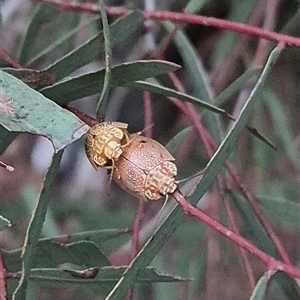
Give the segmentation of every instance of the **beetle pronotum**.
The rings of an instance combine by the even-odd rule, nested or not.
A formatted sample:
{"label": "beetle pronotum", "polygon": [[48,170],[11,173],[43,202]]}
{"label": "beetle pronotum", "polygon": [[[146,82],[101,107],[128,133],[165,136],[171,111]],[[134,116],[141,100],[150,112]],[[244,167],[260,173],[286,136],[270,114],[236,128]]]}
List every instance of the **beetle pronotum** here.
{"label": "beetle pronotum", "polygon": [[101,167],[109,169],[113,169],[114,164],[115,160],[119,158],[122,152],[122,147],[124,147],[130,143],[130,135],[127,130],[128,124],[119,122],[102,122],[90,128],[87,133],[86,137],[85,146],[86,154],[90,162],[95,169]]}

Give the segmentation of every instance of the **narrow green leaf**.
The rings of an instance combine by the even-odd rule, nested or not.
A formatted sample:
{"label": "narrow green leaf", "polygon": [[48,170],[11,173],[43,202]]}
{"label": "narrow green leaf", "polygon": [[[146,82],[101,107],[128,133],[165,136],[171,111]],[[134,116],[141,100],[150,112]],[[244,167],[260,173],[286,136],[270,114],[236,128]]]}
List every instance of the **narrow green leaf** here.
{"label": "narrow green leaf", "polygon": [[[192,94],[206,102],[211,102],[212,98],[212,91],[209,82],[209,77],[205,70],[203,65],[194,46],[186,35],[183,30],[177,30],[175,36],[175,43],[178,50],[183,60],[188,73],[189,78],[189,82],[191,83]],[[222,131],[217,117],[210,114],[205,114],[204,121],[207,127],[212,135],[216,141],[220,141]],[[172,32],[176,26],[169,22],[165,22],[164,24],[168,32]]]}
{"label": "narrow green leaf", "polygon": [[[88,241],[81,241],[77,242],[68,244],[64,247],[73,255],[70,255],[68,259],[74,259],[74,257],[77,261],[76,264],[83,267],[92,267],[96,266],[98,267],[109,266],[111,265],[108,258],[107,257],[99,248],[94,242]],[[55,256],[55,252],[51,254]],[[66,261],[69,262],[71,261]]]}
{"label": "narrow green leaf", "polygon": [[[49,87],[44,88],[39,91],[52,100],[60,104],[63,104],[74,100],[80,98],[98,93],[102,89],[105,75],[105,68],[98,71],[62,81]],[[179,66],[170,62],[155,60],[151,60],[149,61],[137,61],[130,63],[124,63],[116,66],[111,69],[111,78],[110,82],[111,86],[122,86],[130,82],[131,82],[148,78],[177,70]]]}
{"label": "narrow green leaf", "polygon": [[32,65],[36,61],[41,59],[45,56],[50,54],[60,48],[66,48],[74,39],[78,33],[86,28],[91,27],[95,27],[99,21],[99,17],[94,17],[93,19],[89,20],[83,24],[81,24],[77,27],[76,28],[71,30],[64,34],[60,37],[54,42],[53,42],[47,47],[35,55],[27,61],[26,66]]}
{"label": "narrow green leaf", "polygon": [[36,38],[40,29],[43,25],[44,24],[49,22],[56,16],[57,12],[57,11],[54,6],[50,6],[47,4],[41,4],[37,6],[25,35],[23,39],[22,45],[20,49],[19,60],[19,64],[23,65],[31,58],[33,51],[34,45],[36,45]]}
{"label": "narrow green leaf", "polygon": [[213,100],[213,104],[218,107],[219,107],[223,104],[232,96],[237,92],[246,84],[248,80],[259,75],[260,72],[261,74],[261,68],[258,68],[254,69],[250,69],[245,72],[233,82],[224,90]]}
{"label": "narrow green leaf", "polygon": [[260,203],[265,211],[270,214],[276,219],[281,222],[281,221],[294,227],[300,229],[300,207],[299,203],[293,202],[283,198],[269,196],[259,195],[257,198]]}
{"label": "narrow green leaf", "polygon": [[[219,63],[221,59],[225,59],[229,55],[231,56],[237,44],[237,39],[240,38],[239,34],[235,32],[223,30],[220,37],[215,45],[212,50],[211,59],[214,63]],[[244,2],[240,1],[232,1],[228,7],[230,10],[227,15],[226,19],[244,24],[248,22],[250,15],[254,10],[256,5],[257,5],[257,1],[248,1]]]}
{"label": "narrow green leaf", "polygon": [[[42,243],[38,242],[35,253],[32,263],[32,267],[37,268],[53,268],[65,263],[73,264],[79,266],[83,268],[107,266],[111,264],[106,256],[93,241],[80,241],[72,243],[62,244],[64,243],[54,242],[50,240],[44,240]],[[16,253],[13,254],[16,256]]]}
{"label": "narrow green leaf", "polygon": [[191,202],[196,203],[204,194],[213,182],[216,175],[220,170],[231,151],[235,148],[238,137],[241,132],[246,124],[252,112],[256,102],[260,99],[261,93],[266,79],[273,65],[277,59],[280,53],[280,49],[276,47],[271,53],[266,64],[262,73],[252,91],[239,115],[231,129],[226,136],[212,158],[210,160],[206,167],[206,171],[203,176],[198,189],[196,191],[192,197]]}
{"label": "narrow green leaf", "polygon": [[270,114],[272,118],[272,122],[274,127],[274,131],[275,135],[278,140],[277,144],[280,143],[291,161],[295,166],[296,168],[299,167],[300,159],[299,151],[298,150],[294,143],[294,138],[291,133],[292,133],[291,127],[289,123],[290,123],[290,118],[288,114],[284,105],[282,105],[283,101],[280,100],[274,91],[267,87],[264,94],[265,98],[264,104],[266,105],[267,109]]}
{"label": "narrow green leaf", "polygon": [[274,283],[276,284],[276,292],[280,292],[277,294],[279,295],[279,299],[284,299],[291,300],[300,299],[300,289],[298,284],[295,279],[289,276],[284,272],[280,271],[277,271],[271,278],[270,282],[269,283],[270,285]]}
{"label": "narrow green leaf", "polygon": [[[223,91],[222,91],[218,97],[214,99],[213,104],[218,107],[225,103],[231,96],[239,90],[246,84],[249,79],[253,79],[257,77],[258,77],[259,73],[261,73],[261,69],[259,68],[255,68],[257,69],[250,69],[245,72],[239,77]],[[262,141],[274,150],[278,149],[265,137],[257,131],[257,129],[247,126],[247,130],[256,137]],[[206,110],[203,114],[203,117],[206,113]]]}
{"label": "narrow green leaf", "polygon": [[[76,242],[88,241],[100,244],[111,240],[116,238],[125,233],[128,233],[128,230],[110,229],[105,230],[101,230],[91,231],[76,233],[72,235],[64,235],[51,238],[43,238],[38,241],[37,249],[34,260],[34,267],[55,267],[60,264],[66,262],[71,255],[67,250],[66,245],[74,244]],[[9,251],[3,251],[3,256],[7,267],[11,271],[16,272],[21,269],[21,254],[22,248]],[[68,261],[75,264],[75,260]],[[45,253],[49,253],[49,258],[47,254]]]}
{"label": "narrow green leaf", "polygon": [[50,193],[53,182],[59,167],[59,166],[63,152],[61,149],[57,154],[54,154],[51,166],[49,168],[44,181],[43,188],[40,195],[36,208],[34,212],[28,228],[24,246],[24,251],[22,256],[23,260],[22,265],[22,276],[19,282],[19,284],[13,295],[13,300],[25,300],[28,284],[31,269],[33,265],[33,261],[38,241],[41,231],[45,217],[48,205],[50,198]]}
{"label": "narrow green leaf", "polygon": [[268,139],[260,133],[259,133],[257,129],[252,127],[246,126],[247,130],[254,136],[260,140],[274,150],[277,150],[277,147]]}
{"label": "narrow green leaf", "polygon": [[73,114],[62,108],[14,77],[0,70],[1,89],[0,100],[1,107],[0,112],[0,124],[8,130],[12,132],[26,132],[41,135],[47,137],[53,144],[55,151],[62,149],[67,145],[81,137],[87,131],[89,127]]}
{"label": "narrow green leaf", "polygon": [[[89,63],[95,59],[99,53],[103,52],[104,46],[101,42],[104,37],[102,32],[93,37],[87,42],[76,49],[72,51],[56,62],[51,66],[43,71],[46,71],[51,74],[53,74],[57,82],[77,69]],[[122,18],[120,18],[110,26],[111,36],[111,48],[121,43],[125,40],[140,28],[144,19],[140,12],[134,12]],[[98,91],[101,90],[99,86]]]}
{"label": "narrow green leaf", "polygon": [[259,280],[256,285],[254,290],[253,291],[249,300],[261,300],[265,299],[266,289],[269,278],[268,279],[268,274],[264,274]]}
{"label": "narrow green leaf", "polygon": [[111,75],[111,55],[112,53],[111,48],[110,37],[110,33],[107,16],[106,13],[103,0],[99,0],[99,4],[103,29],[104,40],[105,54],[105,72],[103,85],[99,100],[97,106],[96,111],[96,115],[98,118],[102,115],[103,117],[105,114],[108,98],[108,94]]}
{"label": "narrow green leaf", "polygon": [[199,12],[204,5],[206,4],[207,0],[190,0],[187,4],[185,8],[185,11],[188,13],[193,14]]}
{"label": "narrow green leaf", "polygon": [[268,299],[268,290],[271,290],[273,295],[277,295],[278,299],[283,299],[292,300],[300,298],[300,291],[298,286],[294,279],[290,277],[285,273],[278,270],[270,279],[268,273],[265,273],[259,280],[249,300],[253,300]]}
{"label": "narrow green leaf", "polygon": [[175,98],[192,103],[200,107],[225,116],[228,118],[230,118],[228,113],[224,110],[219,108],[214,105],[195,97],[189,95],[184,93],[179,92],[173,89],[168,88],[163,86],[147,82],[141,81],[137,81],[126,84],[126,86],[137,89],[154,93],[166,96],[167,97],[171,97]]}
{"label": "narrow green leaf", "polygon": [[102,230],[97,230],[81,232],[76,233],[69,235],[63,235],[55,237],[48,239],[41,239],[38,243],[42,243],[49,240],[49,241],[53,242],[66,243],[66,242],[70,243],[77,242],[83,240],[87,240],[95,242],[101,242],[108,241],[115,238],[119,237],[120,235],[129,234],[130,230],[128,229],[104,229]]}
{"label": "narrow green leaf", "polygon": [[[191,83],[193,91],[193,94],[205,101],[210,101],[211,97],[211,92],[208,86],[208,79],[205,74],[201,73],[202,66],[199,65],[199,57],[197,56],[197,52],[194,47],[186,36],[183,31],[177,30],[175,37],[176,46],[181,55],[182,59],[184,60],[184,64],[189,72],[189,79]],[[168,32],[172,32],[176,26],[169,22],[164,22],[164,25]]]}
{"label": "narrow green leaf", "polygon": [[7,219],[1,215],[0,216],[0,231],[8,227],[11,227],[11,222]]}
{"label": "narrow green leaf", "polygon": [[259,248],[270,255],[279,258],[277,253],[269,237],[266,233],[260,222],[257,218],[255,214],[243,198],[232,192],[228,192],[231,198],[245,225],[244,228],[244,234],[246,238],[250,240]]}
{"label": "narrow green leaf", "polygon": [[[24,207],[24,213],[27,215],[31,215],[36,203],[35,203],[39,193],[38,189],[33,186],[28,185],[23,188],[22,189],[22,200]],[[48,209],[46,215],[41,234],[46,237],[58,235],[59,230],[57,225],[54,219],[51,209]]]}
{"label": "narrow green leaf", "polygon": [[[220,103],[215,104],[211,104],[194,97],[187,94],[181,93],[175,90],[155,84],[142,81],[138,81],[131,83],[127,84],[126,86],[137,89],[154,93],[163,95],[167,97],[173,97],[185,101],[192,103],[200,107],[219,114],[225,116],[230,119],[232,118],[225,110],[217,107]],[[236,89],[241,87],[242,83],[245,83],[245,80],[250,78],[259,71],[255,69],[248,73],[243,74],[237,81],[233,83],[230,89],[222,97],[220,94],[220,98],[216,98],[216,102],[224,101],[228,98],[225,98],[236,91]],[[273,149],[276,150],[276,148],[268,139],[263,136],[255,129],[247,126],[246,128],[256,137]],[[206,111],[202,114],[205,115]]]}
{"label": "narrow green leaf", "polygon": [[[121,267],[107,267],[82,270],[52,269],[47,268],[37,269],[32,269],[30,280],[30,283],[42,284],[55,283],[56,287],[57,285],[76,284],[79,288],[95,289],[98,295],[106,296],[114,285],[120,278],[126,269],[126,265]],[[139,275],[136,280],[136,283],[173,283],[187,281],[188,279],[172,275],[160,273],[155,269],[150,267],[138,273]],[[85,274],[90,275],[92,270],[92,276],[85,278]]]}
{"label": "narrow green leaf", "polygon": [[[127,268],[122,266],[123,267],[107,267],[99,268],[99,272],[95,278],[88,278],[88,279],[72,277],[70,273],[63,270],[49,268],[33,269],[29,280],[36,281],[48,281],[64,283],[89,284],[97,284],[113,282],[117,282]],[[150,267],[140,272],[136,282],[138,283],[151,282],[179,282],[188,280],[177,276],[159,273],[156,269]]]}
{"label": "narrow green leaf", "polygon": [[[276,60],[280,52],[279,48],[275,48],[270,55],[267,63],[257,83],[251,93],[244,107],[236,121],[235,124],[226,137],[215,154],[208,163],[206,171],[203,176],[198,188],[191,198],[190,201],[192,205],[195,205],[213,183],[215,177],[222,167],[232,148],[235,147],[236,141],[242,129],[245,125],[252,111],[254,105],[259,98],[262,87],[271,67]],[[162,224],[155,232],[153,236],[149,239],[133,261],[110,293],[107,299],[120,299],[123,297],[134,281],[139,271],[147,266],[152,260],[167,240],[181,223],[182,223],[184,215],[182,211],[177,204]]]}

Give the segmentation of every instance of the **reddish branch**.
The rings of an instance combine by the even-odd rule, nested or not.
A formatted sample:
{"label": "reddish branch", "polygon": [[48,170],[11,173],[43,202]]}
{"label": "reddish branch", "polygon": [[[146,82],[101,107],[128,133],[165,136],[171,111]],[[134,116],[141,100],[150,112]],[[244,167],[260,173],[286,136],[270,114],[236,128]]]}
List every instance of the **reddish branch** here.
{"label": "reddish branch", "polygon": [[[281,257],[285,263],[290,264],[289,258],[286,252],[279,239],[272,228],[265,219],[258,204],[244,185],[242,181],[234,168],[229,162],[225,162],[226,166],[235,184],[238,188],[249,204],[268,235],[277,249]],[[210,158],[219,147],[209,132],[202,126],[201,121],[198,114],[192,104],[188,103],[183,103],[178,100],[173,101],[186,115],[191,121],[191,122],[197,131]],[[174,73],[168,74],[176,87],[180,92],[184,92],[184,89],[180,82]]]}
{"label": "reddish branch", "polygon": [[[217,221],[205,214],[200,210],[193,207],[186,201],[178,191],[174,192],[174,196],[182,207],[186,214],[193,215],[226,236],[241,247],[249,251],[266,263],[269,269],[282,270],[291,275],[300,278],[300,270],[294,267],[289,264],[289,259],[286,253],[272,229],[264,219],[257,204],[251,195],[243,185],[233,167],[228,164],[226,165],[242,193],[251,205],[256,214],[267,231],[278,249],[282,258],[286,263],[277,260],[259,249],[242,237],[225,227]],[[300,47],[300,38],[285,35],[271,31],[266,30],[253,26],[215,18],[183,13],[177,13],[165,11],[141,11],[146,19],[165,21],[166,20],[178,23],[184,23],[195,24],[214,27],[254,36],[267,40],[278,42],[278,43],[296,46]],[[63,2],[55,0],[40,0],[38,1],[51,3],[56,5],[63,9],[92,13],[99,13],[99,9],[97,4],[80,4],[69,2]],[[217,146],[208,132],[206,135],[205,129],[201,125],[199,121],[195,122],[192,109],[188,106],[177,103],[187,115],[189,114],[196,128],[202,133],[203,141],[206,141],[206,148],[210,154]],[[132,11],[122,7],[106,7],[106,11],[108,15],[121,16],[126,15]]]}
{"label": "reddish branch", "polygon": [[288,274],[299,279],[300,279],[300,269],[276,259],[258,248],[247,240],[224,226],[216,220],[206,214],[200,209],[192,206],[183,196],[178,189],[172,194],[172,195],[181,207],[186,215],[193,216],[195,217],[223,235],[225,236],[239,246],[245,249],[257,257],[266,264],[268,270],[278,270],[283,271]]}
{"label": "reddish branch", "polygon": [[[179,13],[167,11],[142,11],[142,13],[146,19],[165,21],[171,21],[179,23],[184,23],[195,24],[223,29],[250,35],[272,41],[284,43],[291,46],[296,46],[300,47],[300,38],[290,36],[270,31],[264,30],[260,28],[241,23],[210,17],[203,16],[184,13]],[[79,3],[63,1],[63,2],[56,0],[37,0],[40,2],[44,2],[54,4],[62,9],[99,14],[99,8],[98,4],[86,3],[79,4]],[[106,7],[107,14],[113,16],[122,16],[133,12],[123,7]]]}
{"label": "reddish branch", "polygon": [[[249,204],[268,235],[277,249],[282,259],[285,263],[290,264],[289,258],[284,248],[279,239],[275,233],[272,228],[265,219],[258,204],[244,185],[242,181],[236,171],[234,167],[228,162],[226,162],[226,166],[235,184],[238,188]],[[210,158],[216,150],[217,150],[218,146],[209,132],[202,126],[201,121],[198,114],[192,104],[188,103],[183,103],[177,100],[173,102],[188,116],[198,133]],[[174,73],[169,73],[170,77],[176,87],[180,92],[185,92],[183,87],[178,79]]]}
{"label": "reddish branch", "polygon": [[[241,193],[245,198],[255,213],[260,222],[270,238],[277,249],[281,257],[285,263],[290,263],[289,257],[286,252],[279,239],[272,228],[268,223],[265,218],[259,206],[256,201],[248,190],[243,183],[237,172],[233,166],[228,162],[226,162],[226,167],[230,174],[235,184],[238,188]],[[215,152],[218,147],[216,143],[213,139],[209,132],[201,124],[199,118],[198,120],[190,116],[189,118],[191,119],[193,124],[198,132],[210,156],[211,156],[211,151]]]}

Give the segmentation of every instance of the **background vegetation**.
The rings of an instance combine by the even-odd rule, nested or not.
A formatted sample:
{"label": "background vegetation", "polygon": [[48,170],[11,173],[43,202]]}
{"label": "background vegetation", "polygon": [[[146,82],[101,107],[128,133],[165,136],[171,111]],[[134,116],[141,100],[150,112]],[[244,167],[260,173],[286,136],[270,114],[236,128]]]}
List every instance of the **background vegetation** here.
{"label": "background vegetation", "polygon": [[[300,213],[299,194],[300,132],[299,128],[300,104],[300,40],[274,34],[279,33],[299,37],[299,0],[199,1],[106,1],[109,30],[100,14],[98,2],[75,1],[73,7],[68,1],[9,1],[1,1],[1,52],[0,145],[1,161],[16,168],[12,173],[0,167],[0,247],[0,299],[10,299],[19,284],[15,299],[103,299],[110,293],[110,299],[123,299],[123,295],[134,286],[127,295],[129,299],[300,299],[299,270],[291,266],[299,267]],[[175,157],[179,172],[178,179],[185,178],[207,167],[206,174],[200,184],[196,178],[180,184],[180,189],[189,201],[237,234],[237,239],[233,242],[217,232],[219,227],[200,217],[185,216],[172,197],[157,220],[163,200],[145,203],[141,217],[141,205],[113,183],[109,184],[106,170],[94,171],[84,153],[84,133],[93,120],[85,115],[95,117],[99,98],[103,100],[99,111],[105,114],[105,120],[118,120],[129,124],[129,131],[134,132],[145,129],[144,133],[164,144]],[[130,242],[138,231],[140,246],[146,245],[136,257],[137,247]],[[190,14],[214,17],[218,19],[194,19]],[[245,252],[242,236],[251,243]],[[140,227],[132,227],[133,222],[142,217]],[[109,66],[105,57],[110,57],[111,71],[107,72]],[[161,228],[151,238],[159,223]],[[256,251],[259,247],[268,257]],[[238,120],[232,123],[229,114]],[[222,19],[236,22],[222,23]],[[284,272],[277,271],[283,264]]]}

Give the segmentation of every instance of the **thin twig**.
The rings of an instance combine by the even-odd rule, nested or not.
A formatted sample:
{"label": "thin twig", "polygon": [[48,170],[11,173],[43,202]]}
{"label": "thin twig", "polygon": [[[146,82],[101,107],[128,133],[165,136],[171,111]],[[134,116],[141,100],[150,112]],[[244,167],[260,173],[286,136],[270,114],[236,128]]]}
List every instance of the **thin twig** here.
{"label": "thin twig", "polygon": [[[225,164],[228,171],[235,183],[238,187],[240,191],[250,205],[252,209],[255,213],[260,222],[270,238],[277,249],[281,257],[285,263],[290,263],[290,261],[286,251],[272,228],[268,223],[260,209],[259,206],[251,194],[247,189],[243,183],[234,167],[227,161]],[[201,120],[194,107],[190,103],[186,103],[183,111],[191,122],[195,128],[199,135],[202,141],[209,156],[211,157],[218,147],[217,143],[216,143],[211,135],[206,128],[202,125]],[[172,73],[170,77],[178,90],[182,92],[183,88],[181,84],[176,75]]]}
{"label": "thin twig", "polygon": [[201,209],[193,207],[184,197],[178,189],[172,194],[172,195],[181,207],[186,215],[193,216],[213,228],[220,233],[225,236],[239,246],[247,250],[266,264],[268,270],[279,270],[299,279],[300,279],[300,269],[295,267],[290,264],[287,264],[271,256],[258,248],[247,240],[224,226],[216,220],[204,213]]}
{"label": "thin twig", "polygon": [[[167,20],[179,23],[195,24],[223,29],[231,31],[254,36],[279,43],[283,43],[292,46],[300,47],[300,38],[295,37],[282,34],[271,31],[266,31],[260,28],[241,23],[210,17],[203,16],[184,13],[179,13],[167,11],[142,11],[142,13],[146,19],[165,21]],[[99,9],[97,5],[89,3],[89,4],[84,3],[82,4],[72,2],[53,0],[37,0],[41,2],[54,4],[63,9],[88,13],[99,14]],[[106,6],[106,11],[108,15],[117,16],[123,16],[128,14],[133,11],[122,7],[110,7]]]}

